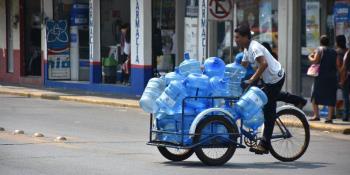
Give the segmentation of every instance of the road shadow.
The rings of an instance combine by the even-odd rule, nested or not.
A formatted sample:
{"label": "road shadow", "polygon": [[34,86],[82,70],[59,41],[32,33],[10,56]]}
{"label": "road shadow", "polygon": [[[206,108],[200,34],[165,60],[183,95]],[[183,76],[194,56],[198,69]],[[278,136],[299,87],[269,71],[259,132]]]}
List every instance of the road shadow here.
{"label": "road shadow", "polygon": [[166,166],[179,166],[185,168],[191,168],[212,169],[279,169],[283,170],[294,169],[316,169],[326,167],[330,165],[330,163],[320,162],[305,161],[285,162],[280,162],[252,163],[226,163],[225,165],[221,166],[213,166],[215,167],[205,165],[199,161],[192,161],[172,162],[169,161],[167,162],[160,163]]}

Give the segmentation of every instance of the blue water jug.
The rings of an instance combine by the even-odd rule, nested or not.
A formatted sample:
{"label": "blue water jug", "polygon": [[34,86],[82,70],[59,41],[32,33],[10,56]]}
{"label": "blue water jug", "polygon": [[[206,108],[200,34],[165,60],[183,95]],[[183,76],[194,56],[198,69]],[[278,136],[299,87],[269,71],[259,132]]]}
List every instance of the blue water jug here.
{"label": "blue water jug", "polygon": [[250,117],[252,118],[243,121],[243,125],[246,127],[253,129],[253,131],[256,131],[264,122],[264,115],[262,109],[259,109],[261,110],[257,110],[259,111],[257,112],[252,116]]}
{"label": "blue water jug", "polygon": [[159,97],[156,101],[157,106],[161,109],[165,111],[168,115],[172,115],[176,113],[180,113],[182,112],[181,110],[179,111],[178,109],[181,109],[182,101],[187,95],[185,86],[183,84],[181,81],[171,81],[170,83],[164,91]]}
{"label": "blue water jug", "polygon": [[242,116],[244,121],[248,121],[255,117],[261,110],[266,103],[267,103],[268,99],[265,93],[260,89],[256,87],[251,87],[239,100],[236,104],[236,108],[238,113]]}
{"label": "blue water jug", "polygon": [[[188,96],[193,97],[205,97],[209,95],[209,90],[208,92],[209,84],[209,79],[206,75],[202,74],[193,73],[189,74],[184,82],[185,82],[185,86],[187,91]],[[188,100],[186,100],[186,105],[193,108],[197,110],[200,110],[206,108],[206,100],[202,98],[194,99],[196,98],[192,98]]]}
{"label": "blue water jug", "polygon": [[179,71],[178,67],[175,67],[175,71],[173,72],[167,73],[165,76],[166,85],[169,85],[171,81],[175,80],[182,81],[186,78],[180,74]]}
{"label": "blue water jug", "polygon": [[158,108],[156,102],[155,103],[156,100],[161,94],[164,90],[166,86],[165,85],[165,81],[163,77],[159,78],[153,78],[149,80],[145,89],[140,99],[139,104],[142,109],[146,112],[149,113],[155,113]]}
{"label": "blue water jug", "polygon": [[217,57],[211,57],[207,59],[206,59],[204,63],[204,74],[206,75],[210,78],[215,76],[222,77],[224,76],[225,68],[225,64],[223,60],[221,58]]}
{"label": "blue water jug", "polygon": [[238,97],[241,96],[243,91],[241,87],[241,82],[243,78],[244,78],[246,73],[246,69],[241,65],[236,63],[233,63],[226,65],[225,75],[225,79],[226,77],[228,82],[228,87],[230,95],[234,97]]}
{"label": "blue water jug", "polygon": [[[157,130],[161,131],[170,132],[177,132],[179,128],[178,127],[178,115],[167,115],[164,111],[160,111],[155,114],[156,120]],[[164,141],[176,143],[179,141],[179,138],[177,134],[167,133],[157,133],[156,139],[159,141]]]}
{"label": "blue water jug", "polygon": [[[227,80],[217,76],[213,76],[215,77],[210,78],[209,82],[210,86],[210,91],[209,95],[213,97],[226,97],[230,96],[228,89],[228,85]],[[213,99],[213,104],[209,106],[214,107],[220,107],[224,104],[224,100],[223,98]]]}
{"label": "blue water jug", "polygon": [[198,73],[198,74],[202,73],[201,69],[200,68],[200,63],[199,61],[194,59],[190,59],[189,53],[185,53],[184,56],[184,61],[180,63],[179,68],[179,73],[184,76],[186,77],[187,76],[191,73]]}
{"label": "blue water jug", "polygon": [[[157,133],[156,139],[159,141],[163,141],[175,143],[179,144],[181,143],[181,138],[183,138],[183,142],[182,142],[184,145],[188,145],[192,143],[192,139],[189,135],[189,130],[192,123],[195,117],[195,115],[186,115],[182,118],[182,114],[168,115],[164,112],[159,112],[155,114],[157,122],[157,128],[159,131],[174,132],[172,133]],[[182,133],[183,137],[180,137]]]}

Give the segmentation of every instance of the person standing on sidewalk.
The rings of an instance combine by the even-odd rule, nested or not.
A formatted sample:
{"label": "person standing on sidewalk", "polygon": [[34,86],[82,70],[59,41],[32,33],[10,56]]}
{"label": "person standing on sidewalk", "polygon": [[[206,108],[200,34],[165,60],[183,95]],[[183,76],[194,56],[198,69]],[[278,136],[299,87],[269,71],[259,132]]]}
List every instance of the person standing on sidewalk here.
{"label": "person standing on sidewalk", "polygon": [[309,121],[320,121],[319,109],[318,105],[323,105],[328,106],[329,111],[328,112],[328,117],[324,123],[332,123],[332,120],[334,113],[336,101],[337,81],[336,52],[334,49],[328,47],[329,43],[329,39],[326,35],[322,35],[320,39],[320,47],[315,50],[315,52],[311,53],[308,58],[312,64],[320,64],[319,69],[319,73],[314,82],[313,86],[311,99],[312,103],[314,116]]}
{"label": "person standing on sidewalk", "polygon": [[342,89],[343,96],[345,108],[343,116],[343,121],[349,121],[350,113],[349,93],[350,89],[350,56],[349,49],[345,54],[342,66],[340,72],[340,82],[339,84]]}
{"label": "person standing on sidewalk", "polygon": [[256,81],[262,77],[264,82],[264,86],[262,89],[268,97],[268,101],[263,110],[265,119],[264,125],[263,138],[258,145],[251,148],[250,151],[259,154],[267,154],[269,151],[270,142],[275,122],[276,110],[276,101],[284,83],[285,77],[284,70],[281,65],[269,52],[266,48],[256,41],[251,39],[251,33],[250,28],[246,25],[242,25],[235,29],[235,41],[239,47],[244,48],[244,56],[242,60],[242,65],[246,67],[250,64],[254,67],[257,67],[256,72],[251,76],[252,77],[244,82],[247,84],[251,84]]}

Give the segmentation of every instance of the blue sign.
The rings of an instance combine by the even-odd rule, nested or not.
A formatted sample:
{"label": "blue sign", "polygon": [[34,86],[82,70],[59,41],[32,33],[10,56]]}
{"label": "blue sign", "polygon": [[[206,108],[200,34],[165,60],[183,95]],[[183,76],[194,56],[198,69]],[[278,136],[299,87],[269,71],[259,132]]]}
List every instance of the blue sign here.
{"label": "blue sign", "polygon": [[68,28],[67,21],[65,20],[60,20],[56,21],[52,20],[48,20],[46,24],[47,36],[47,49],[48,53],[47,57],[48,65],[48,79],[70,79],[70,70],[69,45]]}
{"label": "blue sign", "polygon": [[345,2],[336,2],[336,4],[334,6],[334,19],[336,23],[341,22],[348,22],[350,18],[349,17],[350,13],[349,12],[350,8],[349,10],[349,5]]}
{"label": "blue sign", "polygon": [[67,49],[69,45],[69,41],[67,25],[67,21],[65,20],[60,20],[56,21],[52,20],[48,20],[46,24],[47,30],[47,46],[49,50],[54,50],[54,51]]}
{"label": "blue sign", "polygon": [[87,26],[89,23],[89,4],[73,4],[71,11],[70,21],[72,26]]}

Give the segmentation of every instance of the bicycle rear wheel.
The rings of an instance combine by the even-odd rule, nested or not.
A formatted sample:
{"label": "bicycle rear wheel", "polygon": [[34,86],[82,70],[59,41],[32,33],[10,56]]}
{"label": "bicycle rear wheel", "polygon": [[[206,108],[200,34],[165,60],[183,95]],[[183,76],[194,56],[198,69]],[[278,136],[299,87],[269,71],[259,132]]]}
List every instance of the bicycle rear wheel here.
{"label": "bicycle rear wheel", "polygon": [[304,114],[296,109],[284,109],[277,113],[277,117],[274,128],[271,140],[270,151],[273,157],[281,161],[286,162],[294,161],[301,157],[304,154],[308,147],[310,139],[310,134],[309,125]]}

